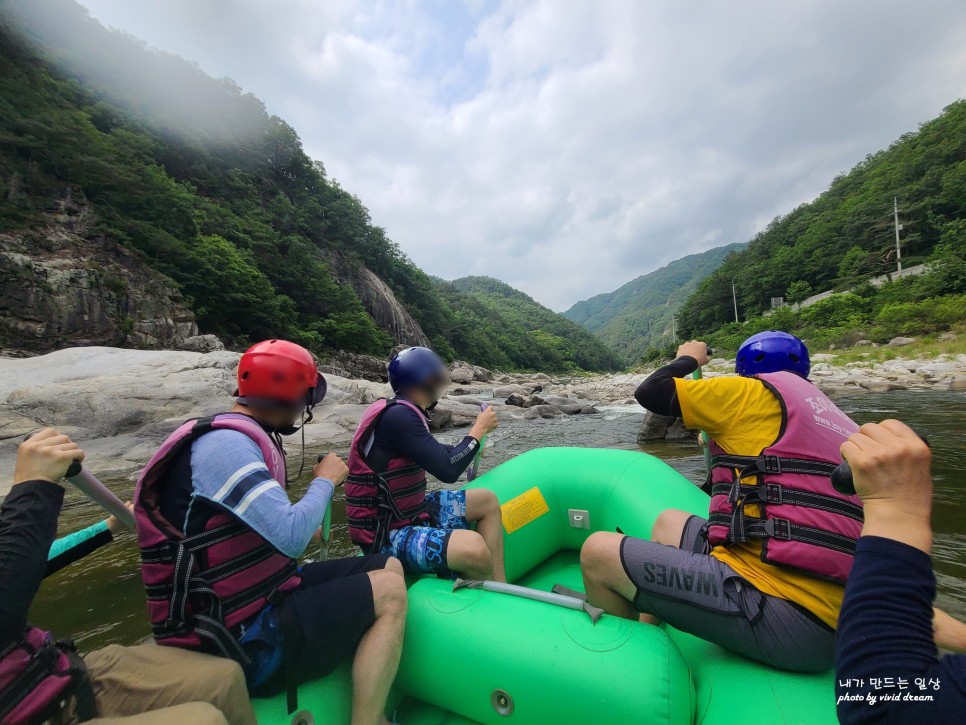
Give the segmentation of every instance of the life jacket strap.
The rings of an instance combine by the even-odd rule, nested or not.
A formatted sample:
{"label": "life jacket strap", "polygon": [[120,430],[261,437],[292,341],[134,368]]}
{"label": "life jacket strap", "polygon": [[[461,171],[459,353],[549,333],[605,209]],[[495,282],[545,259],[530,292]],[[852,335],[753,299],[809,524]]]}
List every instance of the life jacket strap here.
{"label": "life jacket strap", "polygon": [[829,477],[838,464],[801,458],[794,458],[769,455],[749,456],[740,456],[728,454],[720,454],[711,458],[711,468],[741,469],[740,479],[755,474],[773,474],[791,473]]}
{"label": "life jacket strap", "polygon": [[737,480],[733,483],[721,482],[712,485],[711,495],[727,495],[729,500],[741,501],[743,505],[759,503],[765,504],[792,505],[818,509],[848,517],[860,522],[864,520],[863,507],[847,500],[816,492],[798,490],[777,484],[744,484]]}
{"label": "life jacket strap", "polygon": [[[83,660],[76,652],[72,641],[66,640],[56,644],[47,636],[41,646],[33,650],[27,665],[0,693],[0,721],[5,722],[6,717],[22,702],[32,695],[45,679],[52,676],[65,676],[70,678],[69,684],[43,716],[44,720],[50,719],[73,697],[78,718],[81,722],[94,719],[97,715],[96,702],[86,666]],[[6,656],[19,647],[27,647],[26,643],[14,643],[2,652],[0,657]],[[66,655],[68,662],[67,670],[56,670],[60,654]]]}
{"label": "life jacket strap", "polygon": [[750,539],[769,539],[798,542],[826,548],[846,554],[853,555],[856,547],[856,541],[850,537],[812,527],[795,524],[785,519],[775,518],[764,519],[744,515],[742,506],[736,509],[732,515],[721,513],[714,513],[709,516],[709,525],[714,526],[718,525],[729,527],[728,543],[744,542]]}

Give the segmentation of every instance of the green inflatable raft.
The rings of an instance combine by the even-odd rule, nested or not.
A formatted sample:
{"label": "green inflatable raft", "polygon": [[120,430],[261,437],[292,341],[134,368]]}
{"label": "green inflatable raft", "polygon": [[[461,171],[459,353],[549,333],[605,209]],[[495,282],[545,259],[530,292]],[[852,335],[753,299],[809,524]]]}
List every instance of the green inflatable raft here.
{"label": "green inflatable raft", "polygon": [[[832,674],[802,675],[773,670],[674,629],[641,624],[606,615],[594,623],[588,613],[502,593],[472,589],[453,590],[453,582],[427,577],[411,580],[405,645],[389,709],[403,725],[475,723],[604,723],[729,725],[736,722],[810,725],[836,722]],[[669,507],[707,514],[708,496],[659,459],[633,451],[546,447],[520,455],[476,479],[471,487],[494,490],[501,502],[506,533],[506,563],[510,582],[548,593],[555,583],[582,590],[578,552],[592,531],[620,531],[646,538],[658,513]],[[288,715],[284,696],[254,701],[260,723],[349,724],[351,678],[346,664],[329,677],[299,687],[299,711]]]}

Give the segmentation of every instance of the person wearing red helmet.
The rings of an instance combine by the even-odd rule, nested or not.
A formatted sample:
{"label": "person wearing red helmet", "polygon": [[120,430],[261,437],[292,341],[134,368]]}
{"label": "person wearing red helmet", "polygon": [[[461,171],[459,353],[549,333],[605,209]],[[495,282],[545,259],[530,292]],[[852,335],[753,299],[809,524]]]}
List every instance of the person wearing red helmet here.
{"label": "person wearing red helmet", "polygon": [[314,478],[298,503],[290,502],[281,437],[293,434],[311,419],[313,408],[323,400],[327,386],[310,352],[301,346],[284,340],[268,340],[254,345],[242,355],[237,372],[236,404],[228,413],[186,422],[168,438],[141,474],[135,496],[138,536],[154,639],[160,644],[195,649],[234,658],[243,666],[250,689],[258,695],[288,690],[290,709],[297,707],[297,684],[329,674],[343,660],[353,657],[353,723],[385,723],[384,707],[399,661],[406,610],[406,590],[400,561],[382,554],[298,565],[296,560],[317,533],[336,486],[343,484],[349,470],[339,457],[330,453],[313,468]]}

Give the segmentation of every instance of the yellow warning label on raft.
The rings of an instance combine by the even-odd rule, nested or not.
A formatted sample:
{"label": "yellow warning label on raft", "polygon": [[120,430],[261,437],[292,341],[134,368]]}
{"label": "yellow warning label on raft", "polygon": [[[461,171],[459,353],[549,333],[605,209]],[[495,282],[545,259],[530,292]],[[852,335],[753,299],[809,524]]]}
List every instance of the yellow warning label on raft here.
{"label": "yellow warning label on raft", "polygon": [[541,516],[549,512],[549,507],[538,487],[534,487],[501,505],[503,523],[506,533],[510,534],[530,523]]}

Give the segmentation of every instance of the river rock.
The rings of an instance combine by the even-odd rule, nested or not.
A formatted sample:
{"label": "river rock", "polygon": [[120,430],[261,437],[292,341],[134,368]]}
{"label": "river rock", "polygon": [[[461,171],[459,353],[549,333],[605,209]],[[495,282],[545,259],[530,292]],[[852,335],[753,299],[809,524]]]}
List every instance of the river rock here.
{"label": "river rock", "polygon": [[912,344],[916,342],[916,338],[906,337],[900,337],[902,336],[894,338],[889,341],[888,345],[893,347],[904,346]]}
{"label": "river rock", "polygon": [[479,406],[466,404],[443,398],[430,413],[430,429],[435,430],[441,430],[452,427],[465,427],[473,424],[480,412]]}
{"label": "river rock", "polygon": [[957,375],[953,377],[949,384],[949,390],[958,392],[961,391],[966,391],[966,375]]}
{"label": "river rock", "polygon": [[564,413],[556,407],[549,405],[537,405],[527,409],[523,416],[526,419],[534,419],[538,418],[547,419],[558,417]]}
{"label": "river rock", "polygon": [[697,439],[697,432],[686,428],[682,419],[677,418],[666,431],[665,440],[669,442],[682,442]]}
{"label": "river rock", "polygon": [[542,373],[537,373],[533,375],[532,374],[531,379],[537,381],[546,381],[548,382],[552,380],[549,375]]}
{"label": "river rock", "polygon": [[648,411],[645,416],[644,420],[637,436],[637,441],[641,443],[658,441],[664,439],[670,426],[675,422],[675,418],[661,415]]}
{"label": "river rock", "polygon": [[859,382],[860,386],[868,391],[878,393],[896,390],[906,390],[907,386],[895,381],[891,381],[878,379],[866,379]]}
{"label": "river rock", "polygon": [[450,368],[450,378],[452,382],[460,384],[468,384],[473,382],[476,378],[476,370],[470,364],[460,361],[455,361]]}
{"label": "river rock", "polygon": [[938,339],[941,341],[949,341],[953,340],[957,338],[957,333],[950,331],[948,331],[941,334]]}
{"label": "river rock", "polygon": [[505,399],[514,394],[525,396],[529,393],[522,385],[516,384],[512,384],[495,387],[492,392],[493,397],[497,399]]}
{"label": "river rock", "polygon": [[811,362],[816,363],[823,363],[832,362],[836,359],[836,355],[824,353],[811,354],[810,358]]}
{"label": "river rock", "polygon": [[854,347],[866,346],[870,346],[874,344],[873,341],[864,339],[858,341],[854,343]]}
{"label": "river rock", "polygon": [[203,353],[225,350],[225,346],[217,336],[212,334],[190,336],[192,337],[185,338],[178,346],[180,350]]}
{"label": "river rock", "polygon": [[327,376],[331,374],[350,379],[362,379],[375,382],[388,382],[387,359],[362,354],[343,351],[339,351],[331,354],[320,366],[320,370]]}

